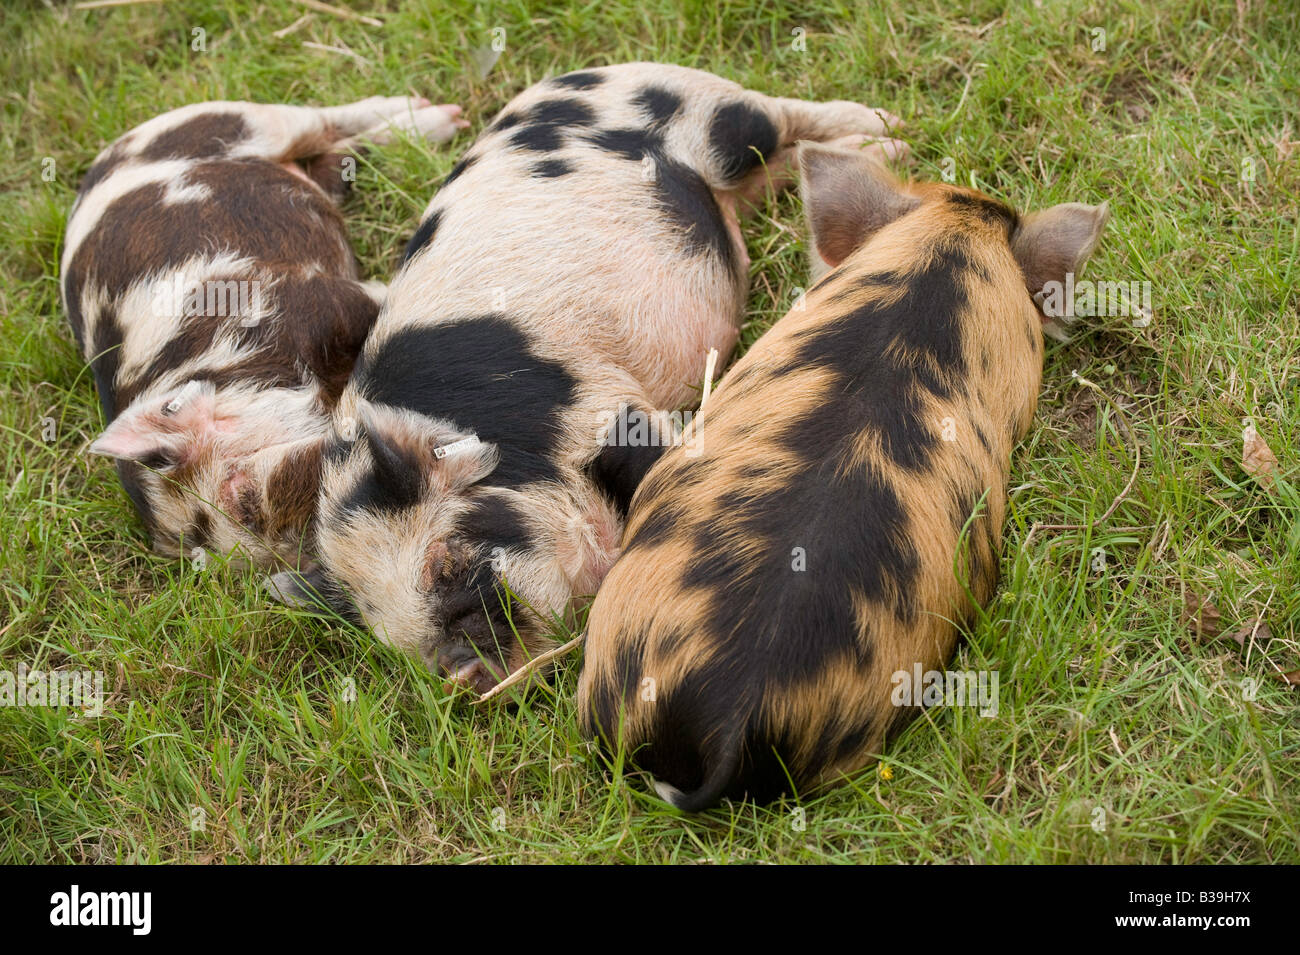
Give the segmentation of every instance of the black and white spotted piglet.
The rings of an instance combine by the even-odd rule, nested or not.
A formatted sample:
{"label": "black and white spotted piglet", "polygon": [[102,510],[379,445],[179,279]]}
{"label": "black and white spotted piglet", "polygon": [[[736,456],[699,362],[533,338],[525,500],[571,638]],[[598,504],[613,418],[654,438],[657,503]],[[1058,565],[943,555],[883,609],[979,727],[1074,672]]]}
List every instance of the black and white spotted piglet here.
{"label": "black and white spotted piglet", "polygon": [[170,555],[195,547],[242,551],[244,558],[261,565],[297,558],[314,507],[327,414],[339,396],[383,298],[383,284],[361,281],[338,208],[362,145],[387,141],[395,128],[446,141],[461,125],[458,106],[432,106],[423,99],[377,97],[330,109],[231,102],[198,103],[161,115],[130,131],[101,153],[85,177],[68,222],[62,265],[62,291],[71,327],[94,376],[107,427],[89,449],[116,459],[121,479],[159,551]]}
{"label": "black and white spotted piglet", "polygon": [[[656,64],[628,64],[567,74],[532,87],[510,102],[465,156],[431,202],[336,412],[339,436],[324,468],[317,534],[322,571],[305,580],[284,574],[275,581],[282,597],[305,600],[313,591],[368,623],[382,640],[418,654],[456,681],[486,690],[544,644],[548,622],[566,615],[575,596],[593,593],[616,556],[624,511],[640,477],[662,450],[596,440],[619,414],[662,413],[691,401],[711,348],[725,360],[735,344],[749,275],[736,210],[769,184],[785,185],[799,139],[858,145],[884,134],[893,117],[852,102],[815,103],[768,97],[701,71]],[[896,155],[906,147],[891,139],[872,146],[877,154]]]}

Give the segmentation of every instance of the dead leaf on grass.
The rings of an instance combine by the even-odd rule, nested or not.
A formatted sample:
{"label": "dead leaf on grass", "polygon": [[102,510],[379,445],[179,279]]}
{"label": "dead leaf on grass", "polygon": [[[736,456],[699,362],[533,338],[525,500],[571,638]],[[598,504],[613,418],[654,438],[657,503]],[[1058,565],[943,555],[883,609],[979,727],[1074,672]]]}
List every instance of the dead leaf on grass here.
{"label": "dead leaf on grass", "polygon": [[1253,477],[1267,490],[1272,490],[1278,470],[1278,459],[1268,445],[1258,433],[1253,423],[1248,421],[1243,430],[1243,439],[1242,468],[1249,475]]}
{"label": "dead leaf on grass", "polygon": [[1257,642],[1262,642],[1271,639],[1272,635],[1269,626],[1258,618],[1239,629],[1225,635],[1236,642],[1243,648],[1253,635]]}
{"label": "dead leaf on grass", "polygon": [[1185,591],[1184,596],[1184,608],[1181,619],[1199,640],[1210,640],[1221,632],[1221,613],[1208,597],[1203,598],[1191,591]]}

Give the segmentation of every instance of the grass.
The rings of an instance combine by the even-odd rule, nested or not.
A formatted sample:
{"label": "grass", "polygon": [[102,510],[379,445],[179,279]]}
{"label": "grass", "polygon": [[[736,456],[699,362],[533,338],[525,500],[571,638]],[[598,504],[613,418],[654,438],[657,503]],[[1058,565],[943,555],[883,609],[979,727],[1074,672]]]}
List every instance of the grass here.
{"label": "grass", "polygon": [[[0,10],[0,64],[9,82],[0,119],[0,223],[0,456],[0,668],[102,670],[106,699],[98,718],[68,708],[0,707],[0,861],[984,862],[1211,863],[1300,861],[1300,726],[1294,694],[1276,676],[1300,667],[1300,499],[1291,483],[1268,490],[1241,470],[1242,418],[1252,417],[1292,481],[1300,453],[1296,119],[1300,18],[1293,4],[1259,2],[969,2],[955,19],[942,0],[768,4],[654,0],[583,4],[401,0],[357,1],[383,28],[315,13],[293,34],[273,36],[308,11],[279,0],[178,0],[164,4],[80,12],[58,3],[12,3]],[[824,797],[763,808],[738,804],[696,819],[669,812],[633,773],[603,776],[576,730],[572,698],[580,658],[565,660],[554,686],[513,707],[468,708],[419,667],[360,634],[266,605],[255,577],[213,561],[204,569],[153,557],[111,467],[84,451],[104,422],[57,300],[59,238],[79,180],[101,146],[163,109],[216,97],[327,104],[410,90],[464,105],[476,128],[526,85],[567,68],[649,58],[699,66],[774,95],[857,99],[904,115],[923,177],[953,173],[1020,208],[1109,199],[1115,214],[1087,276],[1152,282],[1155,318],[1145,329],[1119,317],[1095,322],[1072,342],[1049,348],[1036,428],[1015,455],[1001,594],[973,628],[953,668],[999,670],[1002,700],[994,719],[960,708],[931,711],[890,746],[885,766]],[[407,141],[371,156],[346,211],[367,274],[386,278],[432,189],[470,139],[441,148]],[[753,270],[746,343],[784,313],[808,278],[798,199],[784,197],[747,227]],[[1228,632],[1262,617],[1272,635],[1247,644],[1192,633],[1182,615],[1188,594],[1212,599]],[[485,79],[471,65],[503,26],[507,48]],[[351,49],[362,59],[303,46],[303,41]]]}

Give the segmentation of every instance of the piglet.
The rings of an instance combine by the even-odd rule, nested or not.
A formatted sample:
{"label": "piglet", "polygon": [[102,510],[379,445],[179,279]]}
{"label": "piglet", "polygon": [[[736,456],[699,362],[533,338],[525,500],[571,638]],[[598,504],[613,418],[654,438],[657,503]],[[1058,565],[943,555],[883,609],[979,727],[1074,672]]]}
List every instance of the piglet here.
{"label": "piglet", "polygon": [[[334,416],[334,440],[326,455],[318,515],[319,572],[274,578],[275,593],[289,603],[322,602],[372,628],[380,640],[418,655],[454,683],[485,691],[549,643],[553,625],[572,620],[576,600],[594,592],[616,556],[626,503],[663,447],[618,440],[624,418],[660,420],[693,399],[711,348],[725,361],[736,341],[748,284],[748,264],[737,215],[765,191],[788,184],[798,139],[860,144],[884,134],[894,118],[860,104],[771,98],[702,71],[637,62],[566,74],[530,88],[511,101],[454,168],[427,209]],[[886,139],[868,146],[881,155],[900,155],[903,143]]]}
{"label": "piglet", "polygon": [[375,97],[348,105],[324,108],[230,102],[200,103],[165,113],[130,131],[101,153],[84,178],[68,222],[62,265],[62,297],[78,345],[91,368],[107,426],[89,450],[116,459],[119,476],[159,552],[173,556],[203,548],[240,554],[259,567],[281,560],[296,564],[310,529],[328,420],[383,299],[383,284],[362,281],[337,205],[355,176],[358,150],[388,141],[398,129],[443,142],[464,126],[458,106],[432,106],[424,99]]}
{"label": "piglet", "polygon": [[1044,318],[1031,295],[1082,266],[1107,221],[1107,206],[1068,204],[1023,216],[984,194],[950,184],[905,184],[863,154],[809,145],[801,153],[802,187],[820,281],[730,369],[694,424],[693,455],[673,448],[649,471],[632,501],[621,554],[591,607],[578,698],[580,724],[611,753],[620,747],[655,779],[659,794],[683,811],[700,811],[727,797],[762,800],[817,790],[865,767],[917,710],[899,703],[897,673],[932,672],[951,657],[962,625],[994,595],[1012,447],[1030,428],[1042,371]]}

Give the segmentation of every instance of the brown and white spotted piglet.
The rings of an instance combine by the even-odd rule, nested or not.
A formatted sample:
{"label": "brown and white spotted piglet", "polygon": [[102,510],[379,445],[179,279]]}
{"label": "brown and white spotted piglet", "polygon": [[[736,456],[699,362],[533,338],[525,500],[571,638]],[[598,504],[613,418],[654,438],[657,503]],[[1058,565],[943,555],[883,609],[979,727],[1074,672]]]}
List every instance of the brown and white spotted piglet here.
{"label": "brown and white spotted piglet", "polygon": [[[339,434],[323,472],[317,536],[321,570],[304,578],[277,574],[275,590],[289,602],[321,598],[370,625],[380,640],[421,656],[428,666],[482,692],[546,645],[553,619],[569,615],[574,598],[593,593],[615,557],[627,501],[660,448],[597,441],[621,414],[663,414],[689,401],[711,347],[728,356],[736,340],[749,275],[735,207],[785,179],[796,139],[847,139],[857,143],[886,132],[886,117],[861,104],[774,99],[701,71],[639,62],[582,71],[542,82],[517,96],[484,132],[433,198],[335,414]],[[887,140],[871,148],[895,155],[904,145]]]}
{"label": "brown and white spotted piglet", "polygon": [[1011,450],[1030,426],[1042,373],[1042,320],[1030,293],[1078,268],[1093,249],[1107,216],[1106,207],[1065,204],[1023,217],[983,194],[951,185],[899,183],[886,169],[860,154],[808,146],[801,157],[805,203],[817,257],[833,269],[729,371],[695,423],[692,457],[674,448],[651,469],[633,500],[620,556],[591,607],[578,694],[581,725],[610,749],[618,745],[655,778],[659,793],[682,810],[699,811],[726,797],[763,800],[815,790],[865,766],[915,710],[892,706],[893,673],[938,668],[953,654],[960,623],[994,594]]}
{"label": "brown and white spotted piglet", "polygon": [[107,427],[89,450],[116,458],[119,474],[158,551],[172,556],[201,547],[227,553],[238,547],[244,558],[264,567],[278,558],[296,563],[314,507],[327,414],[342,390],[384,295],[383,284],[361,281],[337,205],[354,176],[358,148],[390,139],[395,128],[446,141],[463,124],[456,106],[432,106],[424,99],[376,97],[330,109],[224,101],[196,104],[168,112],[137,127],[101,153],[84,178],[68,223],[62,270],[63,297],[72,329],[94,376]]}

